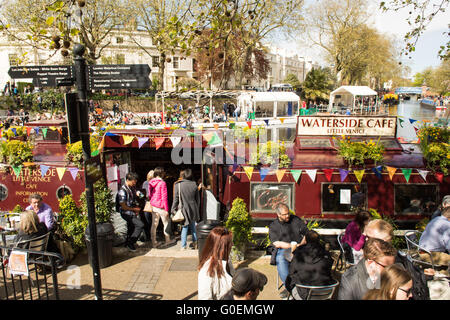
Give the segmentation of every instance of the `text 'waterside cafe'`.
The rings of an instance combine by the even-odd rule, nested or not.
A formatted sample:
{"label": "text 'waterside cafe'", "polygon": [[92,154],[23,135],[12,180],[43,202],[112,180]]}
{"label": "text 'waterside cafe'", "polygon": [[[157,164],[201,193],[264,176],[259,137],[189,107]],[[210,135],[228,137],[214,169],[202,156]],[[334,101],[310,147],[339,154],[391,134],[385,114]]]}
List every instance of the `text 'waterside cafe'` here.
{"label": "text 'waterside cafe'", "polygon": [[[224,201],[230,201],[237,197],[244,198],[253,217],[263,220],[273,220],[276,216],[272,205],[280,201],[286,202],[296,215],[308,218],[320,218],[330,226],[344,228],[349,219],[353,219],[352,201],[357,198],[362,199],[364,209],[374,208],[380,213],[390,216],[396,220],[402,228],[413,226],[416,222],[431,214],[444,195],[449,194],[449,177],[437,176],[427,170],[422,155],[416,144],[400,144],[396,138],[397,120],[395,116],[307,116],[298,118],[295,141],[288,152],[293,155],[290,168],[276,169],[252,167],[243,165],[234,171],[225,188]],[[343,134],[352,141],[378,141],[385,146],[383,163],[376,164],[367,162],[363,165],[350,167],[338,154],[337,139],[341,139]]]}

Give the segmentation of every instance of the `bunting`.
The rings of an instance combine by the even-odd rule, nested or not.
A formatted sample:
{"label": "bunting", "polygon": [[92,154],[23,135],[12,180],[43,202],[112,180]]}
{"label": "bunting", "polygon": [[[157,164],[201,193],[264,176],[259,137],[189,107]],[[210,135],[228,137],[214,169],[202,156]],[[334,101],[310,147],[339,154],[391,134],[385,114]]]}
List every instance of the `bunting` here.
{"label": "bunting", "polygon": [[117,135],[110,132],[106,132],[105,135],[106,136],[117,136]]}
{"label": "bunting", "polygon": [[97,156],[100,152],[100,150],[96,149],[98,150],[96,150],[91,153],[91,157],[93,157]]}
{"label": "bunting", "polygon": [[245,166],[243,167],[246,174],[249,180],[250,181],[251,181],[251,177],[254,169],[253,167]]}
{"label": "bunting", "polygon": [[280,122],[283,124],[285,120],[285,118],[279,118]]}
{"label": "bunting", "polygon": [[233,163],[232,169],[232,173],[234,173],[238,167],[238,164],[237,163]]}
{"label": "bunting", "polygon": [[129,144],[134,140],[135,136],[123,135],[122,137],[124,141],[123,145],[124,144],[125,145]]}
{"label": "bunting", "polygon": [[397,169],[397,168],[386,166],[386,168],[389,174],[390,179],[392,182],[392,179]]}
{"label": "bunting", "polygon": [[34,129],[37,136],[39,133],[40,127],[37,127],[35,128]]}
{"label": "bunting", "polygon": [[314,183],[315,183],[316,173],[317,173],[317,169],[312,169],[314,170],[305,170],[308,175],[312,181]]}
{"label": "bunting", "polygon": [[435,174],[436,179],[441,183],[443,183],[443,177],[444,177],[443,173],[437,172]]}
{"label": "bunting", "polygon": [[181,141],[181,137],[170,137],[171,142],[174,149]]}
{"label": "bunting", "polygon": [[291,170],[291,174],[293,177],[296,183],[298,183],[298,181],[301,175],[302,171],[303,170]]}
{"label": "bunting", "polygon": [[41,176],[43,177],[45,176],[50,167],[51,166],[41,165],[40,164]]}
{"label": "bunting", "polygon": [[105,140],[104,142],[105,139],[103,137],[102,139],[98,146],[97,150],[99,150],[99,151],[103,149],[104,147]]}
{"label": "bunting", "polygon": [[419,174],[424,180],[426,183],[426,178],[427,176],[430,171],[417,169],[417,170]]}
{"label": "bunting", "polygon": [[78,168],[69,168],[69,171],[74,181],[75,181],[79,170]]}
{"label": "bunting", "polygon": [[417,121],[419,121],[414,119],[409,118],[410,123],[412,124]]}
{"label": "bunting", "polygon": [[411,175],[412,169],[401,169],[405,178],[408,183]]}
{"label": "bunting", "polygon": [[270,170],[271,169],[266,168],[262,168],[261,167],[260,172],[261,181],[264,181],[265,177],[269,174]]}
{"label": "bunting", "polygon": [[331,169],[323,169],[325,176],[327,180],[328,181],[330,182],[332,177],[333,171],[335,170]]}
{"label": "bunting", "polygon": [[219,124],[215,123],[214,122],[214,127],[217,131],[219,128]]}
{"label": "bunting", "polygon": [[218,137],[217,133],[214,133],[211,138],[211,139],[206,143],[212,147],[222,146],[223,144],[222,140]]}
{"label": "bunting", "polygon": [[269,119],[265,119],[264,121],[267,126],[269,125]]}
{"label": "bunting", "polygon": [[15,128],[11,128],[11,130],[14,134],[15,137],[17,134],[17,129]]}
{"label": "bunting", "polygon": [[138,142],[138,148],[140,149],[149,139],[149,137],[139,137],[137,138]]}
{"label": "bunting", "polygon": [[46,138],[47,134],[48,128],[42,128],[42,133],[44,138]]}
{"label": "bunting", "polygon": [[363,177],[365,172],[365,169],[360,169],[362,170],[354,170],[353,172],[355,175],[359,183],[361,183]]}
{"label": "bunting", "polygon": [[12,168],[17,178],[18,176],[19,178],[22,169],[22,165],[17,165],[19,166],[12,166]]}
{"label": "bunting", "polygon": [[382,167],[383,166],[378,166],[373,168],[372,169],[372,170],[378,179],[382,179],[382,173],[381,175]]}
{"label": "bunting", "polygon": [[400,127],[404,128],[403,127],[403,124],[404,120],[399,118],[398,117]]}
{"label": "bunting", "polygon": [[282,182],[281,181],[283,178],[286,171],[286,169],[277,169],[276,172],[276,174],[278,182]]}
{"label": "bunting", "polygon": [[156,150],[157,150],[161,147],[165,140],[165,137],[157,137],[159,138],[154,138],[155,146]]}
{"label": "bunting", "polygon": [[348,170],[343,169],[339,169],[340,173],[341,182],[343,182],[346,178],[349,172]]}
{"label": "bunting", "polygon": [[60,181],[61,181],[63,177],[66,170],[66,168],[64,167],[58,167],[60,168],[56,168],[57,173]]}
{"label": "bunting", "polygon": [[246,122],[249,128],[251,129],[252,125],[252,121],[251,120]]}
{"label": "bunting", "polygon": [[26,128],[27,132],[27,136],[29,136],[31,132],[32,128],[30,127],[28,127]]}

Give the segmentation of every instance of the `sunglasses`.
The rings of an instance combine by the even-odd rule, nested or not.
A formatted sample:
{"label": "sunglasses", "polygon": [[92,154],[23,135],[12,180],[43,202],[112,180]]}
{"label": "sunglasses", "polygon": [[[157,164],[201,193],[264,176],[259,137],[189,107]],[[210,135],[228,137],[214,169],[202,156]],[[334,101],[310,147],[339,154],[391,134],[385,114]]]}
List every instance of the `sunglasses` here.
{"label": "sunglasses", "polygon": [[382,264],[375,260],[370,260],[373,261],[377,264],[383,267],[384,268],[388,267],[387,266],[383,264]]}
{"label": "sunglasses", "polygon": [[412,288],[411,288],[407,290],[401,289],[403,288],[397,288],[402,291],[408,296],[411,294],[412,290]]}

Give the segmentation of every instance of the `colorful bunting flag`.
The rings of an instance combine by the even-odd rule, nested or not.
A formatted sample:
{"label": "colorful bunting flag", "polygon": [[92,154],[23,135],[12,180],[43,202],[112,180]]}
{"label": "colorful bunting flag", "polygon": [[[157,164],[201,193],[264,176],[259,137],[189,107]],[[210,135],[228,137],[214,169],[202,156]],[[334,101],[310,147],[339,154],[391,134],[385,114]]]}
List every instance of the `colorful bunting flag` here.
{"label": "colorful bunting flag", "polygon": [[276,172],[276,174],[278,182],[282,182],[281,181],[283,178],[286,171],[286,169],[277,169]]}
{"label": "colorful bunting flag", "polygon": [[49,128],[42,128],[42,133],[44,138],[46,138],[47,133],[48,129]]}
{"label": "colorful bunting flag", "polygon": [[412,170],[413,169],[401,169],[405,178],[408,183],[410,178],[410,177]]}
{"label": "colorful bunting flag", "polygon": [[389,174],[390,179],[392,182],[392,179],[397,169],[397,168],[386,166],[386,168]]}
{"label": "colorful bunting flag", "polygon": [[32,128],[30,127],[28,127],[26,128],[27,132],[27,136],[29,136],[31,132]]}
{"label": "colorful bunting flag", "polygon": [[363,177],[365,172],[365,169],[360,169],[362,170],[355,170],[353,171],[359,183],[361,183]]}
{"label": "colorful bunting flag", "polygon": [[382,179],[382,173],[381,175],[382,167],[383,166],[379,166],[372,168],[372,170],[376,176],[377,178]]}
{"label": "colorful bunting flag", "polygon": [[269,125],[269,119],[265,119],[264,121],[267,126]]}
{"label": "colorful bunting flag", "polygon": [[106,136],[117,136],[117,134],[114,134],[110,132],[106,132],[105,135]]}
{"label": "colorful bunting flag", "polygon": [[399,118],[398,117],[399,123],[399,124],[403,129],[403,124],[404,120]]}
{"label": "colorful bunting flag", "polygon": [[149,137],[140,137],[136,138],[138,139],[138,148],[140,149],[149,139]]}
{"label": "colorful bunting flag", "polygon": [[328,181],[330,182],[332,177],[333,171],[335,170],[331,169],[323,169],[325,176],[327,180]]}
{"label": "colorful bunting flag", "polygon": [[76,180],[77,174],[79,170],[78,168],[69,168],[69,171],[74,181]]}
{"label": "colorful bunting flag", "polygon": [[218,137],[217,133],[214,133],[211,138],[207,143],[209,146],[214,147],[220,146],[223,145],[223,144],[222,140]]}
{"label": "colorful bunting flag", "polygon": [[431,171],[417,169],[417,170],[419,174],[424,180],[425,182],[426,180],[426,178],[428,174]]}
{"label": "colorful bunting flag", "polygon": [[417,121],[419,121],[414,119],[409,118],[410,123],[412,124]]}
{"label": "colorful bunting flag", "polygon": [[181,137],[170,137],[171,142],[174,149],[181,141]]}
{"label": "colorful bunting flag", "polygon": [[56,168],[57,173],[60,181],[61,181],[63,177],[66,170],[66,168],[64,167],[58,167],[60,168]]}
{"label": "colorful bunting flag", "polygon": [[50,167],[51,166],[44,165],[40,165],[41,175],[43,177],[45,176]]}
{"label": "colorful bunting flag", "polygon": [[165,137],[157,137],[159,138],[154,138],[155,146],[156,150],[157,150],[161,147],[165,140]]}
{"label": "colorful bunting flag", "polygon": [[279,118],[280,122],[283,124],[285,120],[285,118]]}
{"label": "colorful bunting flag", "polygon": [[443,173],[436,172],[435,175],[436,179],[441,183],[443,183],[443,177],[444,177]]}
{"label": "colorful bunting flag", "polygon": [[99,150],[99,151],[103,149],[104,147],[104,140],[105,140],[103,137],[102,139],[98,146],[97,150]]}
{"label": "colorful bunting flag", "polygon": [[19,166],[12,166],[14,172],[17,178],[18,176],[19,178],[22,169],[22,165],[17,165]]}
{"label": "colorful bunting flag", "polygon": [[249,180],[251,181],[251,177],[254,169],[253,167],[245,166],[243,167],[246,174]]}
{"label": "colorful bunting flag", "polygon": [[17,129],[15,128],[11,128],[11,130],[14,134],[15,137],[17,134]]}
{"label": "colorful bunting flag", "polygon": [[100,151],[98,149],[96,150],[91,153],[91,157],[94,157],[98,155]]}
{"label": "colorful bunting flag", "polygon": [[37,136],[39,133],[40,127],[36,127],[34,129]]}
{"label": "colorful bunting flag", "polygon": [[252,121],[251,120],[246,122],[249,128],[251,129],[252,125]]}
{"label": "colorful bunting flag", "polygon": [[219,124],[215,123],[214,122],[214,127],[217,131],[219,128]]}
{"label": "colorful bunting flag", "polygon": [[238,164],[237,163],[233,163],[232,169],[232,173],[234,173],[238,167]]}
{"label": "colorful bunting flag", "polygon": [[301,175],[302,171],[303,170],[291,170],[291,174],[293,177],[296,183],[297,183]]}
{"label": "colorful bunting flag", "polygon": [[308,175],[311,179],[313,183],[315,183],[316,173],[317,173],[317,169],[312,169],[314,170],[305,170]]}
{"label": "colorful bunting flag", "polygon": [[261,167],[260,172],[261,181],[264,181],[265,177],[269,174],[270,170],[271,169],[266,168],[262,168]]}
{"label": "colorful bunting flag", "polygon": [[135,136],[123,135],[122,137],[124,141],[123,145],[124,144],[125,145],[129,144],[134,140]]}
{"label": "colorful bunting flag", "polygon": [[340,173],[341,182],[343,182],[346,178],[349,172],[348,170],[343,169],[339,169]]}

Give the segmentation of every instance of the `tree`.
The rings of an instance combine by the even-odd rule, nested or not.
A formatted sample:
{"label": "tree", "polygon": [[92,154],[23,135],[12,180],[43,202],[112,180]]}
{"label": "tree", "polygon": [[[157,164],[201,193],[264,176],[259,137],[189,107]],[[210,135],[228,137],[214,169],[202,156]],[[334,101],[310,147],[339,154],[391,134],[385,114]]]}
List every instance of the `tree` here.
{"label": "tree", "polygon": [[[407,9],[409,14],[407,20],[411,28],[404,36],[404,40],[406,43],[403,53],[407,54],[415,51],[415,47],[419,39],[425,31],[428,26],[436,16],[444,14],[450,0],[388,0],[380,2],[380,8],[384,11],[397,11],[403,9]],[[446,59],[450,57],[450,40],[444,45],[440,46],[439,55],[441,59]]]}
{"label": "tree", "polygon": [[306,76],[305,80],[302,84],[302,92],[305,98],[313,100],[321,99],[326,100],[329,98],[329,94],[333,89],[334,82],[331,73],[329,69],[319,68],[313,68]]}
{"label": "tree", "polygon": [[301,86],[301,84],[299,80],[295,74],[289,73],[283,81],[283,83],[286,83],[292,85],[293,89],[297,91]]}
{"label": "tree", "polygon": [[413,85],[416,86],[421,86],[425,84],[428,85],[430,84],[432,75],[433,74],[433,70],[430,66],[428,69],[427,67],[424,71],[416,73],[414,76],[414,80]]}

